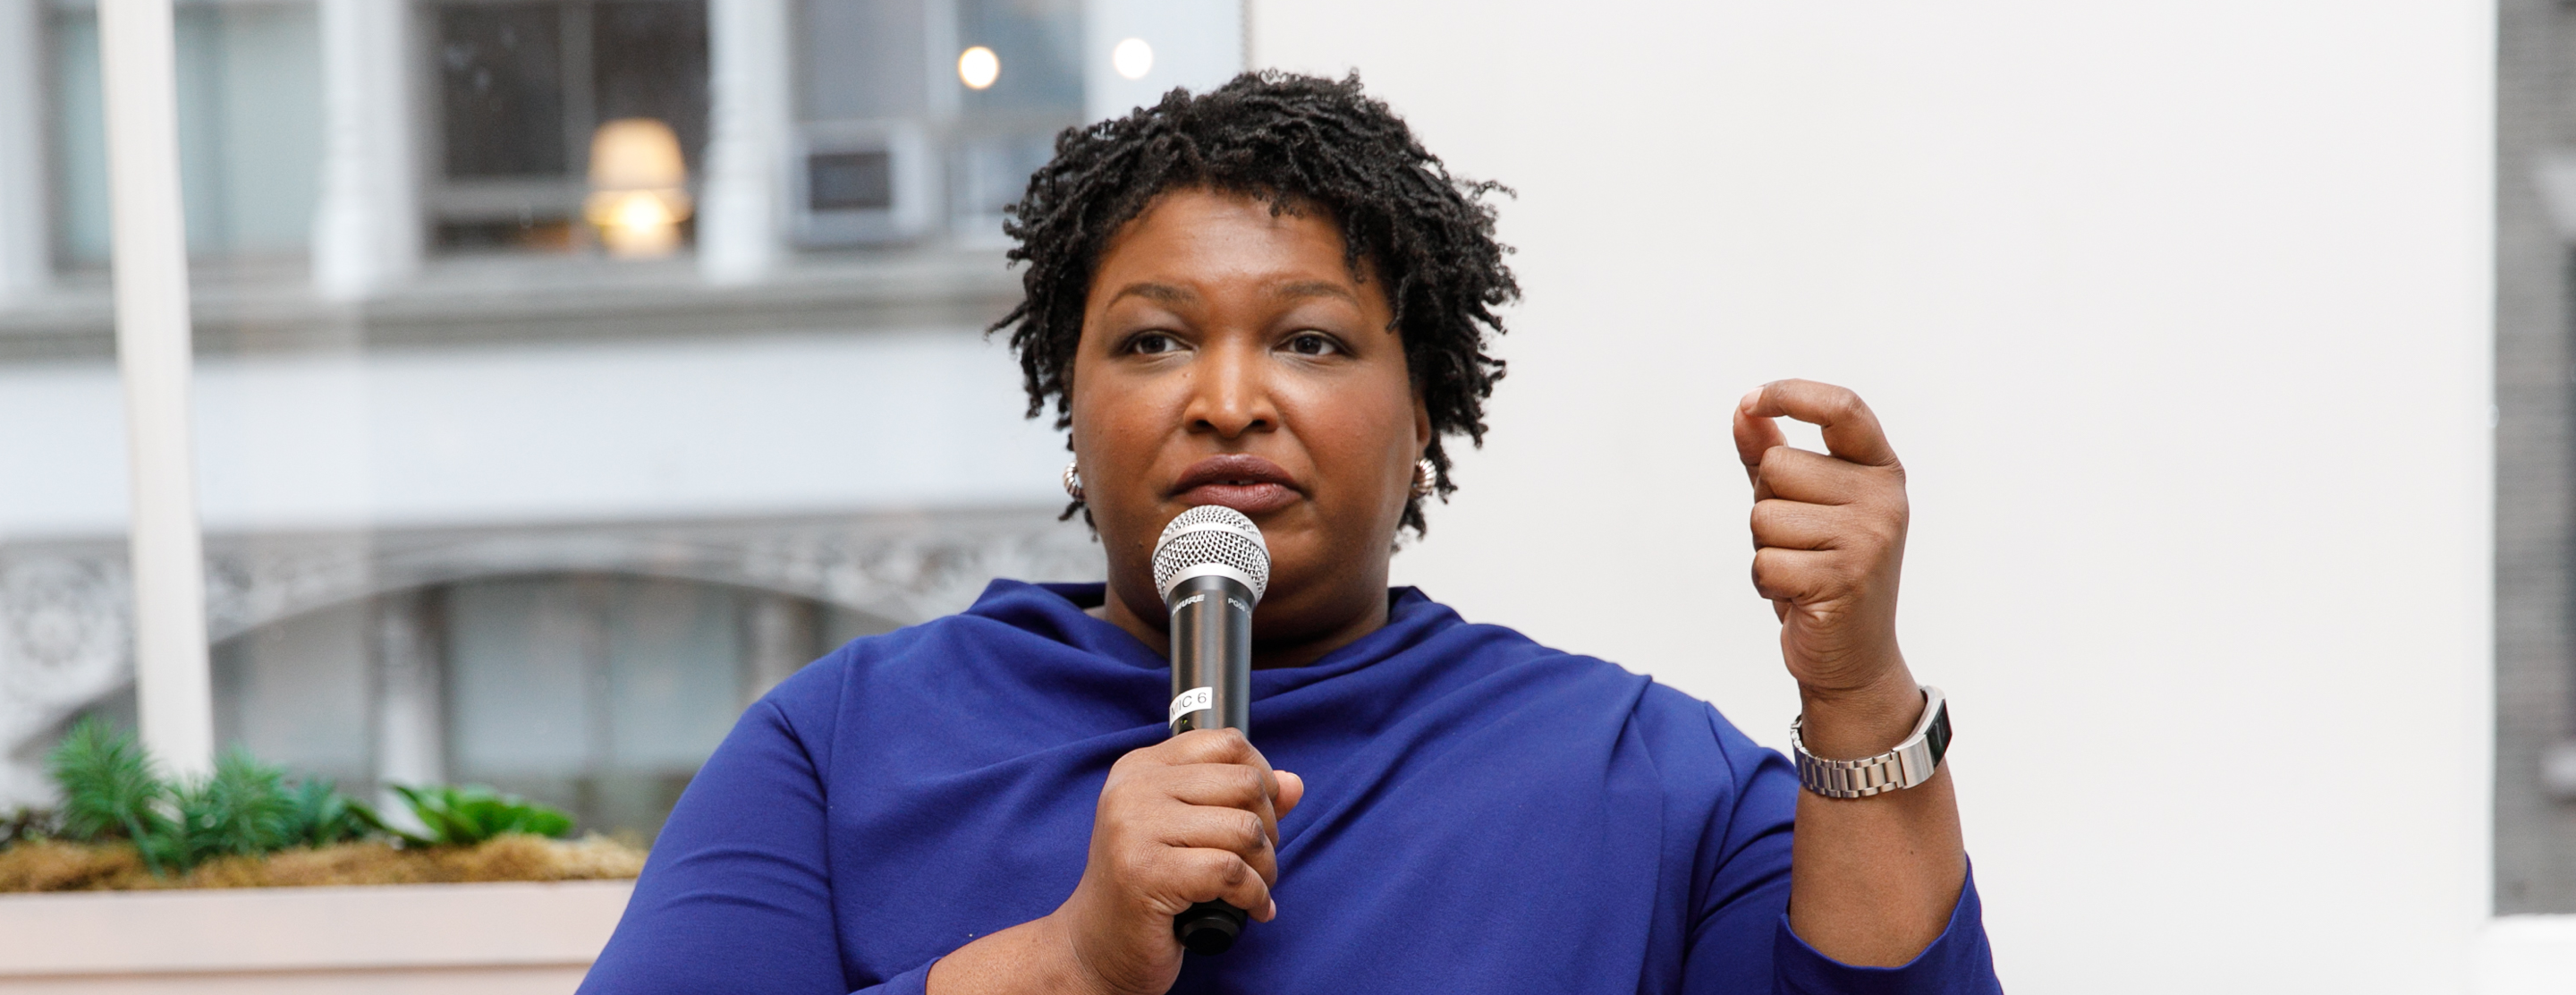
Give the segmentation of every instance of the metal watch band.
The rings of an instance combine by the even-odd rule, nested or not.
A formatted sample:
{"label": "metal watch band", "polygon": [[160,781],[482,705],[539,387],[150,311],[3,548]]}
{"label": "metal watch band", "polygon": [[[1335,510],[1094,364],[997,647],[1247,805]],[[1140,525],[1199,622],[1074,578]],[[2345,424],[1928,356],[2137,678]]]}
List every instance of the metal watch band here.
{"label": "metal watch band", "polygon": [[1915,787],[1932,778],[1944,756],[1952,736],[1943,693],[1937,687],[1923,684],[1924,713],[1910,736],[1890,752],[1857,760],[1835,760],[1818,757],[1807,751],[1802,738],[1803,716],[1793,721],[1791,743],[1801,783],[1808,790],[1829,798],[1852,799]]}

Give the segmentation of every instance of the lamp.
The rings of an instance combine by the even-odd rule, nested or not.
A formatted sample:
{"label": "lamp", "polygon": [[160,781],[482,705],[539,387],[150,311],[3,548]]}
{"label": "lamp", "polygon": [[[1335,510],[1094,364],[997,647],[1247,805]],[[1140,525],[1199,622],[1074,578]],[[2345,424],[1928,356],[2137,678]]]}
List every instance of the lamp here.
{"label": "lamp", "polygon": [[970,89],[981,90],[989,88],[997,81],[1001,68],[998,56],[992,49],[979,45],[964,50],[958,59],[957,68],[961,82]]}
{"label": "lamp", "polygon": [[597,227],[610,255],[622,258],[651,258],[671,255],[679,246],[679,223],[690,216],[693,204],[686,188],[686,167],[676,135],[665,122],[647,118],[623,118],[604,123],[595,131],[591,152],[589,180],[592,189],[583,206],[586,219]]}
{"label": "lamp", "polygon": [[1118,42],[1112,52],[1112,66],[1121,77],[1131,80],[1142,79],[1151,71],[1154,59],[1154,53],[1149,43],[1140,38],[1131,37]]}

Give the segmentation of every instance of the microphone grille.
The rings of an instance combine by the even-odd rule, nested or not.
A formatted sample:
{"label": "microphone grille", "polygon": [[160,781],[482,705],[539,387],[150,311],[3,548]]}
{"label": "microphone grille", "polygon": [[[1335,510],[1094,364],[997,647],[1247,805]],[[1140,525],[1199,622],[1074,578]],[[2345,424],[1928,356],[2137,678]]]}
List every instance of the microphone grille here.
{"label": "microphone grille", "polygon": [[1157,543],[1153,557],[1156,587],[1167,595],[1179,573],[1197,565],[1219,564],[1248,576],[1253,599],[1256,603],[1266,591],[1270,565],[1269,552],[1257,526],[1240,511],[1219,505],[1202,505],[1183,512],[1166,527]]}

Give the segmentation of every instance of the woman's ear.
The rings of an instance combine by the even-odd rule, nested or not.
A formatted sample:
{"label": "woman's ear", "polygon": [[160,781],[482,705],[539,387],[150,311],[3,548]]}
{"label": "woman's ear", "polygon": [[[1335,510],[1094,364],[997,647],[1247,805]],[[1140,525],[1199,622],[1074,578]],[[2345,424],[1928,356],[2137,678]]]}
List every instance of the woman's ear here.
{"label": "woman's ear", "polygon": [[1417,459],[1427,457],[1427,451],[1434,440],[1432,424],[1425,399],[1420,391],[1416,390],[1413,395],[1413,415],[1415,434],[1415,450]]}

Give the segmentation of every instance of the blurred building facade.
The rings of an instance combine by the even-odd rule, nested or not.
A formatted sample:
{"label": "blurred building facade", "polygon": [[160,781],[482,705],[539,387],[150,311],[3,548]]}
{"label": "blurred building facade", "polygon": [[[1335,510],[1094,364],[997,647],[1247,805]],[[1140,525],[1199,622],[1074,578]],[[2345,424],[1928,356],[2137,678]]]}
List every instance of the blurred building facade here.
{"label": "blurred building facade", "polygon": [[2576,136],[2567,74],[2576,64],[2576,11],[2551,0],[2508,0],[2500,6],[2497,169],[2496,494],[2496,640],[2495,903],[2498,913],[2576,912],[2576,584],[2576,373],[2576,309]]}
{"label": "blurred building facade", "polygon": [[[746,702],[832,644],[960,608],[992,577],[1097,577],[1098,547],[1057,516],[1061,437],[1023,414],[1015,366],[981,331],[1017,298],[1002,256],[1001,217],[1060,130],[1231,75],[1243,65],[1242,9],[1231,0],[181,0],[178,9],[180,128],[200,359],[195,401],[220,741],[354,786],[442,780],[487,782],[573,808],[591,827],[647,834]],[[0,805],[43,801],[40,753],[76,714],[131,709],[123,524],[125,484],[105,263],[109,236],[95,7],[81,0],[0,0],[0,754]]]}

